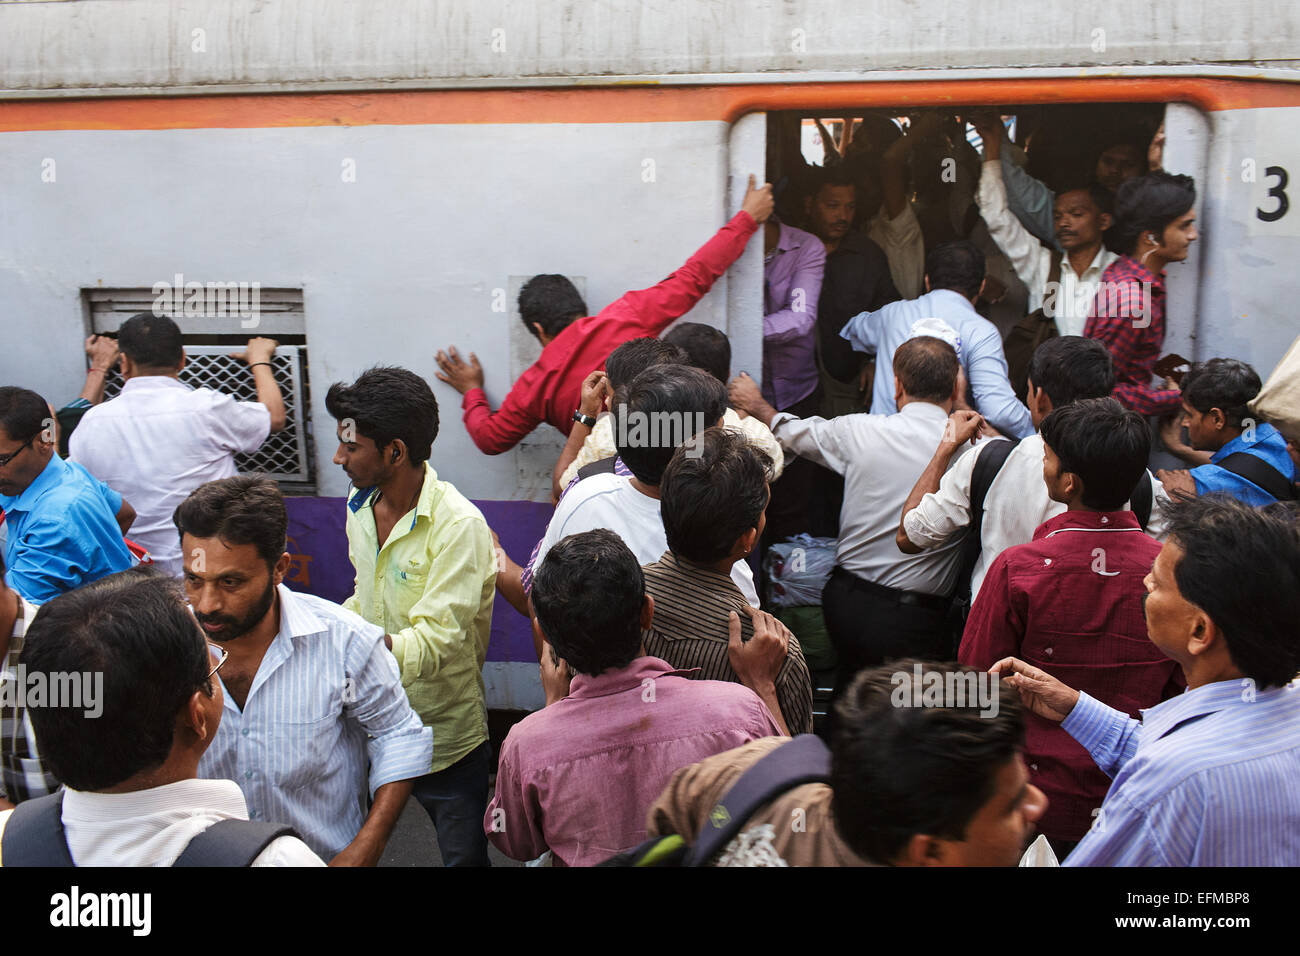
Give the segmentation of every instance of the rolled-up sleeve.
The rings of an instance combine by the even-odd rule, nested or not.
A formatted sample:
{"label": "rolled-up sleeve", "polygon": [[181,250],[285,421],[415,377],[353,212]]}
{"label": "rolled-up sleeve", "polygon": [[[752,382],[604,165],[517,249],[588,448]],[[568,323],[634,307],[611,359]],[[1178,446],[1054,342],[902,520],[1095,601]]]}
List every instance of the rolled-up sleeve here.
{"label": "rolled-up sleeve", "polygon": [[915,507],[904,515],[902,525],[905,534],[914,546],[926,549],[938,547],[945,544],[971,524],[971,489],[974,464],[979,455],[973,452],[960,455],[940,479],[939,489],[935,492],[927,493]]}
{"label": "rolled-up sleeve", "polygon": [[344,711],[367,735],[367,753],[370,762],[369,789],[372,797],[377,789],[385,784],[421,776],[429,772],[433,756],[432,730],[424,726],[407,699],[395,661],[385,648],[382,629],[368,624],[348,648]]}
{"label": "rolled-up sleeve", "polygon": [[1113,778],[1136,751],[1140,722],[1120,711],[1110,707],[1081,691],[1076,705],[1062,723],[1062,728],[1088,751],[1099,768]]}
{"label": "rolled-up sleeve", "polygon": [[967,372],[977,410],[1001,433],[1019,439],[1027,438],[1035,432],[1031,416],[1025,404],[1017,399],[1009,381],[1009,375],[1001,340],[995,327],[990,326],[987,335],[970,343]]}

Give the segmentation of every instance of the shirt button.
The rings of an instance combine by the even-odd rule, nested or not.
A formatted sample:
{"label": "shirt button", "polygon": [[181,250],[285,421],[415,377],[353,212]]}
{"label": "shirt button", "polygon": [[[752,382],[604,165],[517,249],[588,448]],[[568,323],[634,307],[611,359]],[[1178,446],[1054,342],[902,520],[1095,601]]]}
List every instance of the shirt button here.
{"label": "shirt button", "polygon": [[1053,654],[1053,650],[1051,647],[1047,647],[1044,652],[1046,656],[1050,656]]}
{"label": "shirt button", "polygon": [[1102,516],[1099,521],[1103,524],[1108,524],[1109,520],[1107,516]]}
{"label": "shirt button", "polygon": [[1030,766],[1033,771],[1037,772],[1038,768],[1037,764],[1031,764]]}
{"label": "shirt button", "polygon": [[245,771],[244,775],[246,779],[251,779],[252,775],[253,777],[253,773],[250,769],[249,771]]}
{"label": "shirt button", "polygon": [[1052,562],[1050,558],[1045,558],[1044,561],[1045,565],[1051,566],[1050,565]]}
{"label": "shirt button", "polygon": [[250,819],[256,818],[258,815],[258,810],[250,810],[249,815]]}
{"label": "shirt button", "polygon": [[249,733],[249,729],[245,728],[241,730],[241,735],[246,737]]}

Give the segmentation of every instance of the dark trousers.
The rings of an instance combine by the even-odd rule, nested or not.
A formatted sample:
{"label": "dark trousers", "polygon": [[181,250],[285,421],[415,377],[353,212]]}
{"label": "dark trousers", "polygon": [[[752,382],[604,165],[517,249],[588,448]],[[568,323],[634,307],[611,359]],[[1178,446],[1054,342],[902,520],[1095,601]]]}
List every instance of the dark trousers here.
{"label": "dark trousers", "polygon": [[949,601],[943,598],[915,595],[869,582],[837,566],[833,571],[822,593],[823,614],[829,637],[835,647],[839,663],[834,697],[839,696],[860,670],[903,658],[946,661],[951,657],[951,632],[948,622]]}
{"label": "dark trousers", "polygon": [[490,866],[487,838],[484,829],[484,818],[488,802],[488,781],[491,768],[491,750],[489,742],[485,741],[457,762],[441,771],[418,778],[414,783],[413,794],[429,815],[437,833],[438,846],[444,865],[448,867]]}

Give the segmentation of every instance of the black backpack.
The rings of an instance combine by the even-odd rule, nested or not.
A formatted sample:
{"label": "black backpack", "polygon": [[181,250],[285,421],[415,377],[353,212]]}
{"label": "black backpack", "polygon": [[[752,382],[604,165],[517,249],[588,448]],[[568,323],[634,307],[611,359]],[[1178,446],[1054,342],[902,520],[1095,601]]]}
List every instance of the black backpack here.
{"label": "black backpack", "polygon": [[814,734],[801,734],[771,751],[746,770],[711,810],[693,845],[688,847],[682,835],[676,834],[649,839],[636,847],[602,862],[599,866],[664,867],[705,867],[742,829],[754,813],[779,795],[807,783],[830,782],[830,753],[823,741]]}
{"label": "black backpack", "polygon": [[[0,840],[0,861],[4,867],[71,867],[75,865],[69,852],[61,818],[63,790],[52,794],[23,802],[12,812]],[[298,836],[292,828],[285,825],[237,819],[220,820],[194,837],[172,865],[176,867],[247,867],[275,839],[281,836]]]}

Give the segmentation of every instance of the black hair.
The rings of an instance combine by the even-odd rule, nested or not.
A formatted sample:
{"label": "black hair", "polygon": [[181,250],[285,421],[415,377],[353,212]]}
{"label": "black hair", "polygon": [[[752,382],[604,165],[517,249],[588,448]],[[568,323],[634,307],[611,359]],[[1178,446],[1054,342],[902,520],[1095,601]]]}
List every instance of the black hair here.
{"label": "black hair", "polygon": [[727,557],[740,536],[757,526],[768,502],[768,476],[763,457],[745,438],[718,427],[711,427],[676,450],[660,482],[661,513],[669,549],[678,556],[700,564],[713,564]]}
{"label": "black hair", "polygon": [[1103,511],[1117,511],[1129,500],[1138,481],[1145,474],[1151,439],[1149,425],[1140,414],[1124,407],[1112,397],[1079,400],[1054,409],[1041,423],[1040,431],[1044,442],[1059,459],[1061,470],[1078,476],[1083,485],[1081,500],[1086,507]]}
{"label": "black hair", "polygon": [[50,416],[49,406],[45,399],[33,391],[15,386],[2,386],[0,390],[0,425],[11,440],[22,442],[30,441],[40,434],[47,426]]}
{"label": "black hair", "polygon": [[728,407],[728,390],[715,378],[702,370],[678,364],[652,366],[640,373],[631,384],[617,391],[613,411],[613,423],[618,454],[637,479],[649,485],[658,485],[665,470],[677,447],[701,431],[717,424]]}
{"label": "black hair", "polygon": [[1218,407],[1224,414],[1230,428],[1240,429],[1244,419],[1250,416],[1248,403],[1257,396],[1262,386],[1259,376],[1251,366],[1236,359],[1216,358],[1192,366],[1182,386],[1182,399],[1202,414]]}
{"label": "black hair", "polygon": [[1114,222],[1105,237],[1106,247],[1120,254],[1132,254],[1136,249],[1139,237],[1148,231],[1161,237],[1169,225],[1189,212],[1195,204],[1196,192],[1193,178],[1187,175],[1174,175],[1159,170],[1126,182],[1117,190],[1114,207]]}
{"label": "black hair", "polygon": [[1253,508],[1226,494],[1210,494],[1167,504],[1168,536],[1183,552],[1173,571],[1180,595],[1206,613],[1224,637],[1233,665],[1262,689],[1284,686],[1300,672],[1300,527],[1293,512],[1285,508]]}
{"label": "black hair", "polygon": [[529,279],[520,290],[517,301],[518,310],[522,321],[530,334],[536,336],[535,323],[540,324],[547,335],[553,337],[557,335],[575,320],[587,315],[587,306],[576,288],[568,278],[559,274],[540,274]]}
{"label": "black hair", "polygon": [[439,415],[437,401],[426,380],[413,372],[399,367],[375,367],[365,371],[350,387],[339,382],[331,386],[326,396],[326,406],[330,415],[339,421],[352,420],[358,433],[372,440],[380,452],[397,438],[405,443],[410,463],[416,467],[428,459],[439,429]]}
{"label": "black hair", "polygon": [[640,616],[645,594],[644,575],[636,557],[618,535],[607,529],[597,529],[565,537],[549,549],[536,571],[531,592],[533,611],[547,641],[574,673],[593,675],[627,666],[636,657],[641,646]]}
{"label": "black hair", "polygon": [[1103,398],[1111,395],[1115,385],[1114,363],[1109,351],[1097,340],[1080,336],[1069,335],[1049,338],[1035,350],[1028,366],[1028,378],[1036,388],[1043,390],[1051,401],[1053,408],[1059,408],[1081,399]]}
{"label": "black hair", "polygon": [[852,171],[842,162],[834,166],[826,167],[812,167],[807,183],[808,190],[807,194],[815,201],[822,188],[828,186],[857,188],[857,183]]}
{"label": "black hair", "polygon": [[[987,677],[976,669],[953,664],[921,663],[924,673],[939,673],[965,695],[965,706],[911,706],[915,660],[902,660],[859,673],[836,704],[831,743],[832,811],[838,833],[861,858],[883,865],[894,864],[913,836],[922,834],[941,839],[962,840],[971,821],[996,793],[998,772],[1017,756],[1023,747],[1025,728],[1018,694],[1005,691],[996,680],[998,709],[992,717],[979,705],[976,682]],[[901,706],[894,698],[905,693]]]}
{"label": "black hair", "polygon": [[1086,193],[1098,209],[1100,213],[1113,215],[1114,203],[1114,195],[1097,181],[1093,180],[1086,182],[1067,182],[1056,194],[1058,199],[1068,193],[1077,191]]}
{"label": "black hair", "polygon": [[610,386],[616,390],[629,384],[645,369],[658,364],[680,364],[685,357],[683,350],[663,340],[651,337],[638,337],[624,342],[611,352],[605,363],[605,370]]}
{"label": "black hair", "polygon": [[[67,687],[65,675],[74,675],[84,688],[87,674],[98,684],[96,706],[33,706],[28,708],[43,759],[51,772],[67,786],[80,791],[102,791],[165,762],[172,750],[177,715],[196,690],[214,693],[208,674],[212,668],[206,642],[176,583],[157,569],[138,566],[57,596],[41,607],[28,628],[21,661],[29,677],[36,673],[46,674],[49,684]],[[103,710],[92,717],[86,711]]]}
{"label": "black hair", "polygon": [[265,476],[242,475],[208,482],[196,489],[175,510],[173,520],[180,536],[187,534],[197,538],[218,538],[228,546],[253,545],[259,555],[270,567],[274,567],[285,551],[287,534],[287,513],[282,494],[275,481]]}
{"label": "black hair", "polygon": [[731,360],[731,347],[727,335],[712,326],[693,322],[684,322],[676,325],[663,337],[663,341],[682,350],[686,357],[684,363],[706,371],[725,385],[729,380]]}
{"label": "black hair", "polygon": [[958,240],[939,244],[926,255],[925,272],[929,278],[931,290],[948,289],[959,293],[967,298],[975,298],[985,277],[985,258],[981,250],[968,240]]}
{"label": "black hair", "polygon": [[184,359],[183,338],[180,329],[170,317],[142,311],[121,324],[117,334],[118,345],[121,352],[142,370],[177,369]]}
{"label": "black hair", "polygon": [[953,347],[941,339],[931,336],[917,336],[903,342],[895,352],[892,365],[896,380],[902,385],[904,391],[911,399],[932,402],[943,402],[952,397],[961,365]]}

